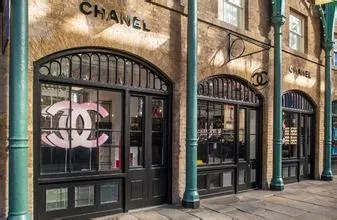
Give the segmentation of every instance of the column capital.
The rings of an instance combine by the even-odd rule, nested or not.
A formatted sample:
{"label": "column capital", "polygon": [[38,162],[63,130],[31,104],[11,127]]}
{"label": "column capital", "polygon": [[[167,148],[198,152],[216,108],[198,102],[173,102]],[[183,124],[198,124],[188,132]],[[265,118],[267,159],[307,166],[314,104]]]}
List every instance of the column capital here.
{"label": "column capital", "polygon": [[333,49],[334,43],[333,41],[323,41],[322,46],[325,50],[330,51]]}

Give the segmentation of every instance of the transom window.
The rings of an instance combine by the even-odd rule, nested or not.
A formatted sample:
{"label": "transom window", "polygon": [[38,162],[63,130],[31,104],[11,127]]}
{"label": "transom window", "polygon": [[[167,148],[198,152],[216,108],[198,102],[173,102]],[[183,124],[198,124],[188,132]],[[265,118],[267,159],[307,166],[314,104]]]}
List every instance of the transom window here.
{"label": "transom window", "polygon": [[219,0],[218,3],[218,15],[219,19],[225,22],[235,26],[237,27],[244,28],[244,23],[245,15],[244,17],[245,11],[245,6],[244,8],[245,1],[243,0]]}
{"label": "transom window", "polygon": [[164,78],[163,78],[154,72],[156,71],[146,67],[140,62],[129,59],[126,55],[114,54],[107,52],[105,53],[101,51],[97,52],[95,51],[89,52],[85,52],[67,55],[50,60],[40,65],[39,72],[42,76],[48,76],[59,79],[61,78],[66,79],[70,79],[100,83],[119,86],[128,86],[136,88],[138,87],[144,89],[157,90],[167,92],[168,88]]}
{"label": "transom window", "polygon": [[289,17],[289,47],[294,50],[302,52],[304,52],[304,19],[302,16],[292,13]]}

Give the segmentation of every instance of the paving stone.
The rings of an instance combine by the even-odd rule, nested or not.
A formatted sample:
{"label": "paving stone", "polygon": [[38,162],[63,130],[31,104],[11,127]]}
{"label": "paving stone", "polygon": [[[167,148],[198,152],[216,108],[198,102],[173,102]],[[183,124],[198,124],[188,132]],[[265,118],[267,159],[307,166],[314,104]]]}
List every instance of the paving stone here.
{"label": "paving stone", "polygon": [[336,217],[335,209],[328,207],[324,207],[309,203],[292,200],[285,198],[279,197],[275,197],[277,198],[268,198],[267,202],[278,203],[278,201],[282,201],[282,204],[287,205],[287,206],[303,210],[304,211],[312,213],[313,215],[317,215],[322,216],[333,218],[335,219]]}
{"label": "paving stone", "polygon": [[255,213],[254,214],[258,216],[262,217],[266,219],[275,220],[293,220],[294,218],[287,215],[286,215],[276,212],[269,210],[261,210]]}
{"label": "paving stone", "polygon": [[194,210],[191,212],[189,213],[201,219],[210,220],[231,220],[233,219],[225,214],[219,213],[209,209],[201,208],[200,209]]}
{"label": "paving stone", "polygon": [[299,210],[295,208],[290,207],[283,205],[276,204],[265,201],[263,202],[255,203],[260,207],[269,210],[283,214],[288,216],[295,217],[305,213],[303,210]]}
{"label": "paving stone", "polygon": [[90,220],[138,220],[138,218],[132,215],[125,213],[126,214],[121,214],[108,216],[97,218],[93,218]]}
{"label": "paving stone", "polygon": [[215,203],[202,203],[202,207],[204,207],[221,213],[225,213],[229,211],[233,211],[237,209],[229,204],[225,204],[217,202],[213,202]]}
{"label": "paving stone", "polygon": [[225,214],[231,217],[236,220],[262,220],[263,218],[259,216],[251,214],[238,210],[234,211],[228,212]]}
{"label": "paving stone", "polygon": [[241,211],[253,214],[257,213],[255,212],[263,211],[264,209],[256,205],[256,202],[245,202],[241,203],[236,203],[232,205],[234,207]]}
{"label": "paving stone", "polygon": [[153,211],[145,211],[141,212],[135,212],[131,214],[136,217],[140,220],[168,220],[170,219],[166,217],[161,215],[157,212]]}
{"label": "paving stone", "polygon": [[253,199],[254,200],[261,200],[267,197],[273,196],[274,194],[278,194],[272,191],[266,190],[254,190],[252,191],[238,194],[237,196],[240,200],[241,201],[248,201]]}
{"label": "paving stone", "polygon": [[332,220],[337,218],[332,218],[331,216],[331,218],[324,216],[320,215],[316,215],[312,213],[306,213],[302,215],[296,217],[297,220],[319,220],[317,219],[322,220]]}
{"label": "paving stone", "polygon": [[177,209],[169,208],[162,208],[164,209],[159,209],[157,212],[161,215],[173,220],[197,220],[200,219],[183,211]]}

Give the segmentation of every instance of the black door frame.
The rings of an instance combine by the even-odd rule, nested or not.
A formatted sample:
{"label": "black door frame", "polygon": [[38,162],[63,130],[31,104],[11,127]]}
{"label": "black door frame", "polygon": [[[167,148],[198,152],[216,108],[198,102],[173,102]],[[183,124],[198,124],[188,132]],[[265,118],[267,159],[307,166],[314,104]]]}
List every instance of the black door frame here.
{"label": "black door frame", "polygon": [[[167,173],[168,177],[167,194],[167,203],[172,204],[172,164],[171,160],[172,156],[172,89],[173,82],[160,70],[145,60],[137,56],[124,51],[112,49],[96,47],[85,47],[81,48],[73,48],[52,54],[34,62],[34,77],[33,92],[34,96],[33,105],[33,151],[34,165],[33,169],[34,175],[34,219],[47,218],[62,217],[66,215],[59,212],[52,212],[48,213],[44,211],[45,203],[44,191],[45,187],[50,188],[69,186],[69,183],[81,185],[84,183],[96,184],[94,183],[103,183],[109,180],[120,182],[120,201],[112,206],[100,205],[103,207],[98,207],[96,203],[97,198],[95,197],[95,206],[92,208],[79,208],[65,212],[67,217],[76,218],[91,217],[121,212],[129,210],[128,204],[126,200],[127,196],[127,184],[128,178],[126,170],[128,165],[127,145],[129,140],[127,134],[130,128],[128,121],[127,114],[122,111],[124,123],[122,125],[122,132],[124,149],[121,156],[123,167],[119,172],[108,172],[98,171],[95,173],[83,173],[76,175],[64,174],[66,175],[40,175],[40,115],[41,109],[40,105],[41,95],[41,83],[46,83],[71,86],[77,86],[114,91],[120,91],[122,94],[122,99],[125,109],[128,109],[130,96],[130,92],[152,96],[163,97],[167,100],[167,148]],[[56,76],[50,75],[50,66],[52,62],[58,63],[61,70],[61,59],[76,56],[82,53],[100,56],[111,56],[120,58],[132,62],[132,65],[137,64],[141,68],[146,68],[148,78],[153,77],[153,86],[147,81],[145,88],[129,85],[121,85],[117,83],[102,83],[98,81],[94,81],[79,79],[73,79],[70,71],[68,78],[64,76]],[[160,79],[165,84],[166,90],[155,90],[155,80]],[[73,201],[73,189],[69,188],[68,205],[71,208]],[[49,63],[49,75],[41,74],[40,68],[44,67]],[[95,187],[95,195],[99,194],[96,187]],[[162,83],[160,89],[164,88]]]}
{"label": "black door frame", "polygon": [[[209,77],[199,83],[199,92],[198,101],[217,103],[235,106],[235,116],[237,119],[235,122],[235,139],[234,160],[232,164],[203,165],[198,167],[198,178],[202,178],[206,180],[205,184],[206,188],[199,189],[199,193],[201,198],[209,197],[224,194],[230,194],[262,187],[262,176],[263,154],[262,144],[263,114],[263,97],[257,89],[252,86],[249,82],[239,77],[231,75],[222,74]],[[238,135],[239,123],[239,111],[240,107],[246,109],[246,142],[249,141],[248,134],[249,109],[256,110],[256,131],[258,132],[256,135],[257,140],[256,141],[256,159],[257,163],[256,172],[256,184],[252,184],[247,181],[245,186],[239,186],[239,169],[240,163],[238,154],[239,146],[239,139]],[[227,92],[233,99],[225,99],[218,96],[215,93],[213,88],[212,95],[209,95],[210,91],[210,82],[215,82],[216,80],[220,80],[222,84],[225,80],[228,83],[239,83],[241,91],[248,93],[250,97],[246,101],[240,100],[235,100],[237,96],[233,89],[222,90],[222,95]],[[222,175],[219,174],[224,171],[232,171],[233,173],[232,182],[233,180],[233,186],[229,187],[221,187],[213,189],[208,188],[210,184],[209,175],[220,175],[220,186],[223,182]],[[250,160],[249,155],[249,148],[246,152],[246,157],[248,161],[245,162],[241,162],[241,164],[248,164]],[[217,92],[222,89],[218,87]],[[250,176],[250,169],[249,174],[245,177]],[[219,85],[218,81],[215,85]],[[241,84],[244,88],[242,90]],[[207,112],[209,111],[207,106]],[[250,166],[248,166],[247,171]]]}
{"label": "black door frame", "polygon": [[313,100],[308,95],[303,92],[299,90],[289,90],[283,94],[282,99],[282,111],[292,114],[298,114],[298,122],[297,127],[300,132],[300,125],[301,116],[304,116],[304,123],[306,123],[308,117],[312,119],[311,124],[313,128],[311,132],[311,154],[309,160],[311,160],[311,173],[308,177],[300,176],[300,167],[302,163],[304,168],[304,164],[306,159],[306,156],[303,158],[300,157],[300,133],[298,131],[297,140],[297,158],[282,158],[282,173],[284,168],[287,164],[288,172],[289,174],[290,172],[289,170],[291,165],[296,165],[296,176],[285,178],[283,178],[285,183],[289,183],[298,182],[304,179],[314,179],[314,169],[316,161],[315,159],[316,133],[316,111],[317,107]]}

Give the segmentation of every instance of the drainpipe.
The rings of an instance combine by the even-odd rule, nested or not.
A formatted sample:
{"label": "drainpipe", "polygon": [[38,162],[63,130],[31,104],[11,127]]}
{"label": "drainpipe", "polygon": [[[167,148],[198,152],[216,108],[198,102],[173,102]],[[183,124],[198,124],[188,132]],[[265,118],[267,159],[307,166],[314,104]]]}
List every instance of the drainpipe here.
{"label": "drainpipe", "polygon": [[28,84],[28,0],[11,0],[11,13],[10,36],[10,66],[9,89],[9,178],[8,182],[9,194],[9,210],[7,220],[27,220],[31,218],[28,212],[28,174],[27,170],[28,164],[28,107],[28,92],[27,88]]}
{"label": "drainpipe", "polygon": [[199,208],[200,202],[197,186],[197,72],[198,74],[197,65],[197,55],[198,35],[197,28],[198,30],[197,21],[197,0],[188,0],[188,45],[187,82],[186,123],[186,177],[185,190],[182,203],[185,208]]}
{"label": "drainpipe", "polygon": [[322,174],[320,179],[327,181],[332,181],[333,177],[331,166],[331,152],[332,138],[331,140],[332,132],[332,122],[331,95],[332,91],[331,86],[331,53],[333,48],[334,42],[333,40],[334,36],[334,21],[335,9],[336,3],[325,4],[325,10],[322,9],[322,7],[319,7],[321,15],[321,19],[323,28],[323,37],[324,41],[322,46],[323,46],[325,53],[325,94],[324,117],[324,166]]}
{"label": "drainpipe", "polygon": [[274,27],[274,105],[273,109],[274,113],[273,142],[273,175],[270,187],[271,190],[276,190],[281,191],[284,189],[284,185],[282,175],[282,102],[281,104],[282,96],[282,26],[285,22],[284,9],[285,0],[273,0],[272,4],[273,6],[273,10],[272,23]]}

